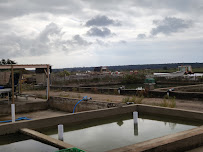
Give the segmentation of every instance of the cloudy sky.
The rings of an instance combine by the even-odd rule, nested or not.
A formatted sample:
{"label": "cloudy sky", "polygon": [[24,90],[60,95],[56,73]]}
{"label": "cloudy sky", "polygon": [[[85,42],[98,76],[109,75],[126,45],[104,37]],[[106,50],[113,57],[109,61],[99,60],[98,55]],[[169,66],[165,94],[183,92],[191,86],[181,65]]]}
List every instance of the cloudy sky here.
{"label": "cloudy sky", "polygon": [[41,64],[48,63],[52,65],[56,68],[89,66],[112,65],[146,64],[184,62],[203,62],[203,0],[0,0],[0,58],[7,58],[15,60],[20,64]]}

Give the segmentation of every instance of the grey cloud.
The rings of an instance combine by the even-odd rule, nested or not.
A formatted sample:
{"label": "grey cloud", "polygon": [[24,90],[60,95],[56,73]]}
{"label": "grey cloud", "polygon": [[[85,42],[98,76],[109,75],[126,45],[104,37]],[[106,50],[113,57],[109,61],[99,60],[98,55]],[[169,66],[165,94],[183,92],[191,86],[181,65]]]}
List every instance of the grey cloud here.
{"label": "grey cloud", "polygon": [[38,38],[40,41],[41,42],[45,42],[49,41],[49,36],[60,35],[62,36],[64,34],[60,31],[62,30],[54,23],[51,23],[47,25],[43,31],[39,34]]}
{"label": "grey cloud", "polygon": [[75,48],[75,49],[79,47],[81,48],[82,47],[86,47],[92,44],[92,42],[89,42],[87,41],[79,35],[75,35],[71,38],[73,39],[67,40],[62,42],[63,47],[67,49],[68,51],[69,49],[67,48],[71,48],[69,47],[74,48]]}
{"label": "grey cloud", "polygon": [[87,21],[85,25],[88,26],[106,26],[110,25],[119,26],[121,25],[119,21],[116,21],[107,17],[108,16],[101,16],[99,15]]}
{"label": "grey cloud", "polygon": [[58,27],[58,25],[54,23],[50,23],[40,32],[38,36],[32,39],[16,35],[15,33],[11,33],[6,35],[0,35],[0,40],[1,38],[0,45],[0,53],[2,58],[14,57],[21,56],[27,56],[31,55],[33,56],[37,56],[45,54],[50,53],[53,51],[62,51],[60,50],[67,52],[74,51],[74,50],[82,48],[87,47],[93,43],[91,43],[83,39],[80,35],[76,35],[72,37],[73,38],[67,40],[63,40],[62,36],[64,35],[64,32],[62,32],[62,29]]}
{"label": "grey cloud", "polygon": [[32,1],[28,0],[19,0],[17,1],[1,1],[0,4],[0,19],[5,19],[27,15],[33,13],[43,13],[62,14],[72,14],[74,11],[74,14],[78,13],[82,12],[81,11],[85,4],[81,1],[79,6],[76,1],[68,0],[57,0],[59,1],[51,0],[36,0]]}
{"label": "grey cloud", "polygon": [[96,27],[92,27],[89,31],[88,30],[86,34],[89,36],[92,36],[105,37],[109,36],[114,35],[111,31],[111,30],[105,27],[101,28]]}
{"label": "grey cloud", "polygon": [[137,39],[142,39],[146,38],[146,35],[144,34],[138,34],[137,37]]}
{"label": "grey cloud", "polygon": [[157,27],[152,29],[151,31],[151,35],[156,35],[160,33],[166,34],[166,35],[177,32],[181,31],[190,27],[191,27],[192,23],[192,21],[184,20],[179,18],[171,17],[167,17],[162,20],[154,20],[153,22]]}
{"label": "grey cloud", "polygon": [[173,9],[183,12],[191,12],[191,10],[196,11],[196,7],[197,8],[201,5],[203,4],[203,1],[199,0],[134,0],[133,3],[133,5],[140,7],[144,7],[154,9],[152,8],[157,9],[171,9],[175,10]]}

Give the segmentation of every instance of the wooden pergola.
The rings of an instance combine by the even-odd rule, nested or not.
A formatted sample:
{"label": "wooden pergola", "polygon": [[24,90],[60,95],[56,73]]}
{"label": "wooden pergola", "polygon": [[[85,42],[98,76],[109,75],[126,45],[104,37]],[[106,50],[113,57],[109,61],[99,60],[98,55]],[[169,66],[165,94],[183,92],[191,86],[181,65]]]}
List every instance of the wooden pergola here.
{"label": "wooden pergola", "polygon": [[47,70],[44,70],[45,73],[47,77],[47,93],[46,91],[47,96],[47,100],[49,100],[50,94],[50,78],[49,74],[50,72],[49,68],[50,70],[50,65],[48,64],[31,64],[27,65],[29,64],[24,65],[13,64],[9,65],[0,65],[0,69],[11,69],[12,83],[12,104],[14,104],[14,69],[18,69],[31,68],[42,68]]}

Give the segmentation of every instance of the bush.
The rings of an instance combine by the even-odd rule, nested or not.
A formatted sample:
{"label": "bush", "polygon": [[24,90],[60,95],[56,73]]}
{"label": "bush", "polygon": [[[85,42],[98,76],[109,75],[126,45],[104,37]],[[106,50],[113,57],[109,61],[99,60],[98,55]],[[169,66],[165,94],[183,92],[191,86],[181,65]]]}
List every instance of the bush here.
{"label": "bush", "polygon": [[164,96],[164,99],[160,105],[160,106],[165,107],[175,108],[176,106],[176,104],[175,97],[172,97]]}
{"label": "bush", "polygon": [[122,99],[122,102],[125,103],[130,102],[134,102],[136,104],[141,104],[144,97],[144,96],[139,97],[133,96],[131,97],[127,97]]}
{"label": "bush", "polygon": [[140,83],[144,83],[145,77],[145,75],[143,74],[136,74],[138,75],[132,74],[126,74],[123,78],[122,83],[127,84]]}

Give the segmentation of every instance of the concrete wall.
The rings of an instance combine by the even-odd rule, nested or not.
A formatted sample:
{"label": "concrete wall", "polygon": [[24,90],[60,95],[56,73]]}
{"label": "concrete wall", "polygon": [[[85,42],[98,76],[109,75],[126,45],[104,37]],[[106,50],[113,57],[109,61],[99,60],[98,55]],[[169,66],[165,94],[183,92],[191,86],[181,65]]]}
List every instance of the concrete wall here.
{"label": "concrete wall", "polygon": [[203,127],[200,127],[196,128],[181,132],[174,134],[168,135],[163,137],[157,138],[143,142],[136,144],[123,147],[116,149],[108,151],[111,152],[184,152],[184,151],[193,149],[203,145]]}
{"label": "concrete wall", "polygon": [[[16,104],[15,111],[16,109],[16,113],[23,113],[35,111],[42,110],[44,110],[48,108],[48,103],[46,102],[32,102],[34,103]],[[0,116],[3,115],[10,115],[11,113],[11,106],[10,104],[8,105],[1,105],[0,108],[1,109],[0,112]]]}
{"label": "concrete wall", "polygon": [[127,113],[131,112],[136,111],[137,106],[135,105],[132,105],[123,107],[116,108],[112,108],[96,110],[88,111],[84,112],[80,112],[72,114],[66,114],[62,116],[53,117],[40,119],[24,121],[12,123],[8,123],[2,124],[0,126],[0,135],[8,134],[17,132],[18,131],[23,128],[36,129],[48,127],[52,126],[56,126],[59,124],[69,124],[78,123],[83,121],[87,121],[89,120],[102,118],[115,115]]}
{"label": "concrete wall", "polygon": [[[8,123],[0,125],[0,135],[14,133],[18,131],[23,128],[36,129],[43,128],[51,126],[56,126],[59,124],[66,124],[81,123],[85,121],[89,121],[93,119],[98,119],[107,117],[115,115],[123,114],[135,111],[137,111],[140,113],[145,113],[154,115],[155,114],[171,116],[174,116],[178,118],[182,118],[189,121],[190,119],[203,122],[203,112],[198,112],[186,110],[173,109],[169,108],[160,107],[144,105],[130,105],[128,106],[118,107],[105,109],[95,110],[83,112],[79,112],[74,114],[66,114],[62,116],[53,117],[41,119],[18,122],[12,123]],[[116,151],[117,152],[138,151],[138,152],[142,151],[149,152],[154,151],[158,152],[165,151],[183,151],[189,149],[194,148],[203,144],[203,127],[197,127],[197,128],[178,133],[167,136],[154,139],[144,142],[114,150],[112,152]]]}
{"label": "concrete wall", "polygon": [[22,122],[8,123],[0,125],[0,135],[4,134],[13,133],[17,131],[22,128],[27,128],[34,129],[47,127],[56,125],[61,124],[71,124],[76,122],[80,122],[97,118],[98,119],[104,117],[127,113],[135,111],[137,111],[140,113],[157,114],[162,115],[173,116],[181,118],[181,117],[187,120],[193,119],[193,121],[203,121],[203,114],[202,112],[198,112],[186,110],[182,110],[169,108],[160,107],[143,105],[129,105],[127,106],[119,107],[103,109],[87,111],[85,112],[80,112],[72,114],[66,114],[62,116],[46,118],[42,119],[32,120]]}
{"label": "concrete wall", "polygon": [[[63,111],[69,112],[73,112],[74,107],[79,100],[77,99],[73,99],[58,97],[50,97],[50,99],[48,103],[49,104],[49,108],[58,110]],[[105,102],[95,101],[90,100],[86,101],[81,101],[76,107],[75,112],[87,111],[92,110],[108,108],[109,103]],[[115,106],[119,105],[115,103],[114,103]]]}
{"label": "concrete wall", "polygon": [[[203,101],[203,93],[193,92],[183,92],[177,91],[173,91],[168,94],[172,97],[174,97],[174,95],[177,99],[192,100],[194,100]],[[162,98],[167,94],[166,91],[158,90],[151,90],[150,92],[149,90],[150,97],[157,97]]]}
{"label": "concrete wall", "polygon": [[[80,87],[64,86],[51,86],[51,89],[56,89],[57,91],[57,89],[65,91],[76,91],[83,92],[98,93],[114,94],[118,95],[118,88],[111,88],[95,87]],[[121,95],[135,95],[137,94],[137,90],[135,89],[122,89],[120,92]]]}

